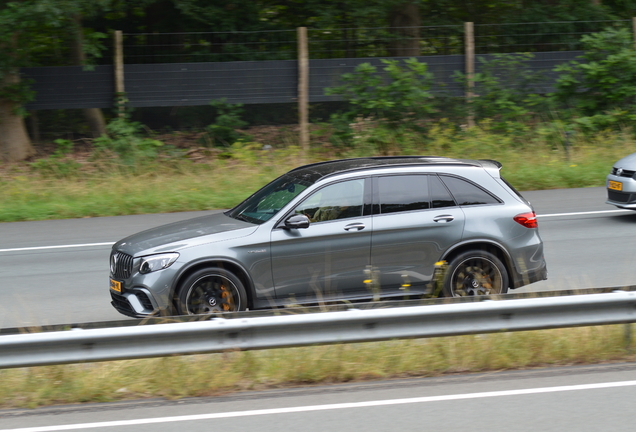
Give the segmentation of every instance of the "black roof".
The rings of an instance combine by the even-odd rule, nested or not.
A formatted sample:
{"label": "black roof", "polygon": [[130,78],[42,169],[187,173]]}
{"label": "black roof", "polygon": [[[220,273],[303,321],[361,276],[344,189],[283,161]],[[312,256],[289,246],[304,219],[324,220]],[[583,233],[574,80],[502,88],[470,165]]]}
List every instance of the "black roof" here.
{"label": "black roof", "polygon": [[498,168],[502,167],[499,162],[488,160],[479,160],[457,159],[445,157],[431,156],[381,156],[379,157],[371,157],[344,159],[321,162],[306,165],[298,167],[290,171],[290,173],[308,179],[314,182],[321,178],[329,175],[346,171],[353,171],[384,166],[402,166],[425,165],[441,165],[472,166],[479,167],[484,166],[484,163],[493,164]]}

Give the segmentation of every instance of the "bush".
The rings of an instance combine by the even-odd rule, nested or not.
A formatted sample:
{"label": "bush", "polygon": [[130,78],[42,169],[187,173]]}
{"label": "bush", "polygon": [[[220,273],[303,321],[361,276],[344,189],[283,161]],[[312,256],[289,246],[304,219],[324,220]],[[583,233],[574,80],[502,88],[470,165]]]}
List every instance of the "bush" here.
{"label": "bush", "polygon": [[127,117],[118,117],[109,122],[106,128],[108,135],[104,135],[94,140],[93,142],[97,153],[112,152],[126,165],[142,164],[156,159],[163,144],[163,142],[142,136],[143,126],[137,122],[131,122]]}
{"label": "bush", "polygon": [[430,90],[433,85],[433,74],[429,72],[427,64],[418,62],[414,57],[402,62],[395,60],[382,60],[384,74],[378,72],[377,68],[369,63],[361,63],[353,73],[342,74],[343,85],[326,89],[327,95],[340,95],[349,105],[349,109],[342,113],[332,115],[331,122],[335,131],[333,143],[337,145],[349,144],[353,138],[354,134],[350,124],[361,121],[373,121],[391,129],[407,128],[414,129],[421,129],[421,122],[435,112],[435,100]]}
{"label": "bush", "polygon": [[556,83],[556,90],[553,95],[554,99],[568,108],[576,123],[586,130],[600,130],[608,128],[612,129],[625,124],[633,125],[636,120],[636,111],[634,106],[636,95],[636,52],[633,47],[633,40],[630,32],[624,29],[608,29],[602,32],[583,36],[581,40],[585,50],[579,61],[573,61],[555,68],[560,75]]}
{"label": "bush", "polygon": [[210,102],[210,105],[214,107],[218,113],[214,124],[206,126],[207,137],[213,145],[225,147],[229,147],[236,142],[242,139],[249,139],[246,135],[236,130],[248,126],[248,123],[242,120],[241,116],[243,112],[242,104],[228,104],[224,98],[219,100]]}
{"label": "bush", "polygon": [[[538,95],[537,90],[546,78],[543,73],[529,69],[526,62],[535,56],[529,52],[522,54],[495,54],[492,60],[478,59],[481,63],[480,72],[475,74],[473,78],[475,96],[470,103],[470,109],[478,120],[492,119],[491,129],[507,132],[516,132],[517,126],[516,121],[525,120],[530,115],[547,110],[547,99]],[[467,87],[468,79],[465,74],[457,73],[454,79]]]}

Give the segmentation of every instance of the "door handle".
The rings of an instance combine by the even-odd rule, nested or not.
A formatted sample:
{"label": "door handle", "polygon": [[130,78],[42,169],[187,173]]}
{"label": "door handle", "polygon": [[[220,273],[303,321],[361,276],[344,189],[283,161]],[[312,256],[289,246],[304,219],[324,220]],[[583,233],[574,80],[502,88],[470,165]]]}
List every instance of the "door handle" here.
{"label": "door handle", "polygon": [[450,222],[454,220],[454,216],[450,215],[440,215],[433,218],[434,222],[440,222],[445,223]]}
{"label": "door handle", "polygon": [[363,230],[365,227],[366,226],[362,223],[352,223],[347,225],[343,228],[347,231],[355,230],[358,231]]}

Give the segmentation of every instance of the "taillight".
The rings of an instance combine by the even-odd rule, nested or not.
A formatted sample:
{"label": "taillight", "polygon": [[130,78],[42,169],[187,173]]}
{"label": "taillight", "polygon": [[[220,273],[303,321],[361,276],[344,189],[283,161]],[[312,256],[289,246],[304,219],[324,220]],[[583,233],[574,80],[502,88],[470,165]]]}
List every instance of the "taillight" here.
{"label": "taillight", "polygon": [[533,210],[532,212],[524,213],[517,215],[513,218],[516,222],[522,225],[527,228],[538,228],[538,223],[535,212]]}

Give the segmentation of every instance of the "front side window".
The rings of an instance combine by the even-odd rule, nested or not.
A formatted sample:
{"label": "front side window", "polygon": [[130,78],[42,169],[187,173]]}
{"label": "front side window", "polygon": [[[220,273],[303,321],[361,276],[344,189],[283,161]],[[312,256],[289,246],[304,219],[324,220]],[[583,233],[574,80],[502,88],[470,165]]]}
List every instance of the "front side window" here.
{"label": "front side window", "polygon": [[326,186],[317,191],[299,205],[293,212],[307,215],[312,222],[318,222],[362,216],[363,209],[364,183],[364,179],[357,179],[337,183]]}

